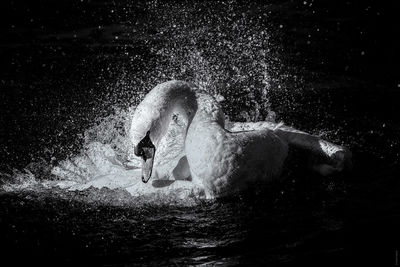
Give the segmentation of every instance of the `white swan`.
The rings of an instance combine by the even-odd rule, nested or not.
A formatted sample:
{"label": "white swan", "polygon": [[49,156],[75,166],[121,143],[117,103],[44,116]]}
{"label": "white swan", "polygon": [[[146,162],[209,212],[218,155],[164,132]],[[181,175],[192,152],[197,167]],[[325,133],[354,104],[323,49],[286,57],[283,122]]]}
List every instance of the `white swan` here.
{"label": "white swan", "polygon": [[[327,159],[327,162],[313,167],[323,175],[342,170],[349,161],[351,153],[343,147],[328,142],[308,134],[283,125],[268,122],[235,124],[226,130],[224,123],[224,115],[218,102],[207,93],[195,90],[194,86],[182,81],[169,81],[159,85],[150,91],[136,109],[132,117],[130,136],[136,155],[142,157],[142,182],[146,182],[152,177],[163,178],[158,172],[153,170],[154,159],[158,152],[162,140],[174,115],[178,114],[184,121],[184,131],[174,138],[168,138],[170,145],[175,142],[179,144],[172,163],[166,164],[170,170],[167,179],[186,180],[192,181],[184,184],[184,188],[203,189],[207,198],[226,195],[245,188],[257,181],[271,180],[279,177],[288,151],[288,147],[292,145],[307,149]],[[168,154],[168,148],[164,145],[164,153]]]}

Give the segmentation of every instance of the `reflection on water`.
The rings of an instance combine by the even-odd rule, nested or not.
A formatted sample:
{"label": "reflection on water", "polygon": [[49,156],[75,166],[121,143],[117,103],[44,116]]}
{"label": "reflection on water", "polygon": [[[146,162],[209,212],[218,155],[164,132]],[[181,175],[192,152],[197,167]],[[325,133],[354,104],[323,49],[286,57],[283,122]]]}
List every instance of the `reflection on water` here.
{"label": "reflection on water", "polygon": [[[5,4],[5,9],[14,16],[2,26],[1,45],[1,86],[4,96],[1,100],[1,121],[0,164],[2,187],[0,194],[0,237],[3,255],[17,264],[26,261],[62,265],[178,265],[196,264],[247,265],[312,263],[334,265],[349,261],[391,263],[398,241],[399,144],[399,121],[396,113],[399,94],[393,71],[386,60],[392,51],[382,32],[377,33],[376,27],[385,26],[386,21],[381,19],[388,9],[367,2],[364,6],[347,3],[323,4],[312,1],[290,1],[279,3],[228,1],[217,2],[155,1],[124,2],[102,1],[60,2],[58,7],[44,0],[43,4],[19,3]],[[95,144],[101,144],[122,160],[129,156],[125,137],[126,117],[152,86],[172,78],[192,81],[207,91],[224,97],[223,108],[231,121],[251,121],[275,118],[338,143],[349,145],[354,155],[354,171],[323,179],[303,169],[307,164],[299,151],[293,151],[283,181],[255,191],[215,201],[131,196],[124,189],[91,188],[81,191],[71,191],[53,186],[67,180],[51,174],[55,167],[66,164]],[[87,180],[94,176],[85,163],[83,168],[76,162],[69,167],[87,171],[70,181]]]}
{"label": "reflection on water", "polygon": [[[7,241],[17,240],[13,247],[23,250],[26,246],[32,248],[25,253],[39,262],[62,258],[65,263],[97,263],[106,264],[131,263],[135,264],[146,263],[153,265],[163,264],[238,263],[277,262],[289,260],[296,256],[302,256],[305,252],[298,248],[310,243],[307,253],[319,254],[326,251],[341,249],[330,236],[333,232],[340,235],[342,226],[333,218],[329,218],[321,204],[314,205],[308,200],[293,207],[293,203],[283,203],[289,200],[281,196],[287,193],[270,193],[276,195],[261,199],[233,199],[220,202],[202,202],[193,207],[185,207],[183,203],[165,204],[128,202],[125,194],[106,190],[92,190],[78,194],[59,191],[56,198],[53,193],[43,190],[39,193],[2,194],[2,202],[8,208],[2,221],[2,229],[6,229],[9,235]],[[317,240],[325,242],[326,247],[322,248],[312,243]],[[321,239],[325,234],[329,237]],[[310,213],[310,208],[315,214]]]}

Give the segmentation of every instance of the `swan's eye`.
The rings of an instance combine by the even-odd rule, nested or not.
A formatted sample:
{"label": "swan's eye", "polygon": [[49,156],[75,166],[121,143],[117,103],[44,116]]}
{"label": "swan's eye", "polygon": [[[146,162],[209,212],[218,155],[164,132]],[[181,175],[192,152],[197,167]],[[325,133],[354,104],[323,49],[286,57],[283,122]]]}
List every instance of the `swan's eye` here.
{"label": "swan's eye", "polygon": [[134,154],[139,157],[143,157],[142,156],[144,153],[143,149],[138,145],[138,146],[134,146]]}

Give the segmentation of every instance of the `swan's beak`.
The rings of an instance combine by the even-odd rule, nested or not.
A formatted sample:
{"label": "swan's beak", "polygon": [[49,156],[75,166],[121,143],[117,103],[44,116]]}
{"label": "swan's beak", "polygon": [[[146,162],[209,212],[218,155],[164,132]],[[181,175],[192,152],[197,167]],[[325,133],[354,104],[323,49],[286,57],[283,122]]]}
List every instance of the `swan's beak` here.
{"label": "swan's beak", "polygon": [[142,139],[137,146],[134,147],[134,152],[136,155],[141,157],[142,161],[142,181],[145,183],[149,182],[148,181],[151,177],[153,167],[155,152],[155,147],[151,141],[150,137],[149,136],[149,132],[148,132],[145,138]]}
{"label": "swan's beak", "polygon": [[151,177],[153,166],[155,152],[155,148],[153,147],[143,147],[143,153],[144,151],[142,158],[142,181],[146,184]]}

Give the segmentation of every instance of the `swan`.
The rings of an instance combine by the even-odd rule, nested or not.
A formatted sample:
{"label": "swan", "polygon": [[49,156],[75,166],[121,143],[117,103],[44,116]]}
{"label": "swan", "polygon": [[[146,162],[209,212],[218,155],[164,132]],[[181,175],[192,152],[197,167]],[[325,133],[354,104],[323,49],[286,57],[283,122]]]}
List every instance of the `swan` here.
{"label": "swan", "polygon": [[[292,146],[305,149],[325,159],[325,163],[317,163],[312,168],[324,176],[342,170],[350,165],[351,152],[346,148],[329,142],[309,134],[284,125],[270,122],[246,123],[234,123],[230,125],[225,125],[225,117],[219,102],[206,92],[199,90],[193,85],[183,81],[174,80],[159,84],[148,93],[137,107],[131,119],[131,126],[129,132],[129,137],[133,147],[133,153],[141,159],[141,180],[146,184],[150,178],[161,179],[166,175],[168,180],[177,181],[186,181],[185,188],[191,188],[202,189],[206,198],[212,198],[228,195],[245,189],[255,184],[259,181],[271,181],[279,178],[285,161],[288,155],[288,149]],[[166,164],[169,170],[160,175],[159,171],[154,169],[154,160],[160,152],[168,156],[168,146],[178,144],[173,160]],[[172,138],[168,138],[167,146],[164,141],[169,127],[177,115],[184,123],[178,128],[180,132]]]}

